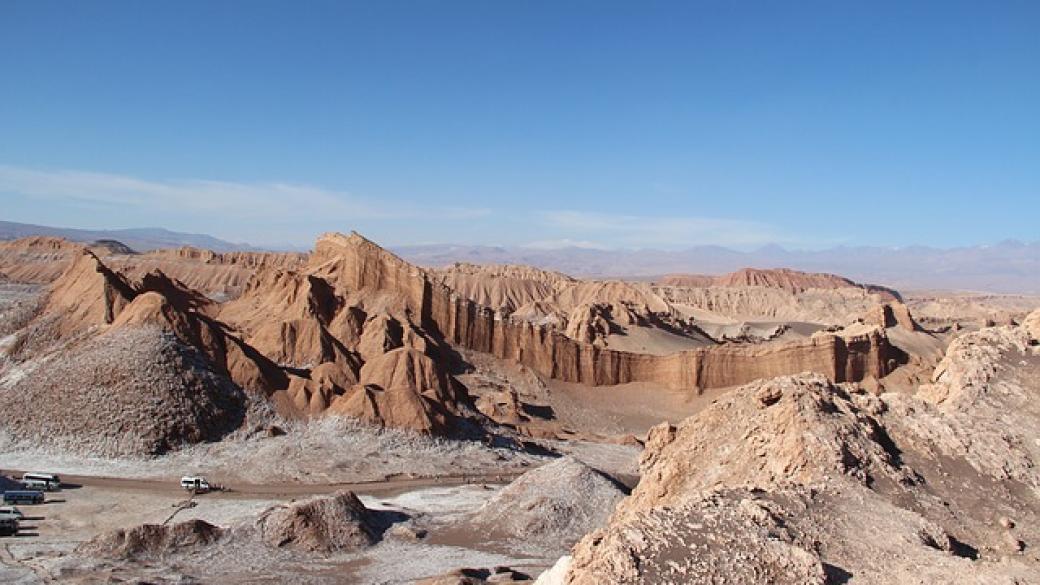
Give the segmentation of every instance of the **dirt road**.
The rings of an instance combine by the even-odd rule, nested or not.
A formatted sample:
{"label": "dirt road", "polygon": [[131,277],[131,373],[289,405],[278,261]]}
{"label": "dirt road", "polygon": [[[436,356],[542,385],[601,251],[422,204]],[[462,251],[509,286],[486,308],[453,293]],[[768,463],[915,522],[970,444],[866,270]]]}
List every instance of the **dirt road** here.
{"label": "dirt road", "polygon": [[[342,482],[322,484],[294,483],[251,484],[238,482],[224,485],[225,490],[213,492],[205,497],[226,498],[254,498],[258,496],[275,499],[282,497],[291,498],[302,496],[331,493],[342,490],[350,490],[359,494],[390,495],[422,488],[471,484],[483,484],[506,483],[518,477],[522,472],[491,472],[480,474],[450,475],[414,478],[408,477],[390,477],[382,480],[355,482]],[[183,490],[176,479],[145,479],[73,475],[61,474],[63,489],[73,490],[80,486],[86,486],[119,490],[132,490],[156,493],[183,494]],[[0,471],[0,475],[15,479],[20,478],[25,471],[5,469]],[[221,484],[220,478],[215,476],[206,478],[217,484]]]}

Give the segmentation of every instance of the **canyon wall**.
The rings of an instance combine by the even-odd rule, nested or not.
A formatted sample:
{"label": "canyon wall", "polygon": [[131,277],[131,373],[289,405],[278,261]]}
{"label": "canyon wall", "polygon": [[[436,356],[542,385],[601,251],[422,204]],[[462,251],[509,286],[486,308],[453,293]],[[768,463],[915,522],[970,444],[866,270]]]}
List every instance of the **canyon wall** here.
{"label": "canyon wall", "polygon": [[832,334],[817,335],[809,339],[764,347],[719,346],[699,348],[663,356],[616,351],[578,342],[552,329],[520,320],[512,320],[460,297],[434,283],[427,282],[423,314],[424,327],[433,326],[452,343],[526,365],[542,375],[563,381],[591,385],[611,385],[635,382],[648,382],[678,389],[705,389],[740,385],[756,379],[809,371],[822,373],[835,382],[858,381],[870,376],[879,378],[889,373],[898,357],[898,351],[891,347],[886,336],[879,330],[846,338]]}
{"label": "canyon wall", "polygon": [[894,366],[899,354],[880,330],[846,338],[830,333],[787,344],[756,348],[723,346],[702,348],[661,356],[622,352],[577,342],[554,330],[525,321],[514,320],[460,296],[437,279],[356,234],[331,234],[321,237],[312,258],[312,270],[349,290],[391,290],[401,295],[424,329],[437,332],[453,344],[524,364],[545,377],[587,385],[613,385],[634,382],[647,382],[678,389],[705,389],[739,385],[756,379],[808,371],[821,372],[834,382],[858,381],[868,377],[883,378]]}

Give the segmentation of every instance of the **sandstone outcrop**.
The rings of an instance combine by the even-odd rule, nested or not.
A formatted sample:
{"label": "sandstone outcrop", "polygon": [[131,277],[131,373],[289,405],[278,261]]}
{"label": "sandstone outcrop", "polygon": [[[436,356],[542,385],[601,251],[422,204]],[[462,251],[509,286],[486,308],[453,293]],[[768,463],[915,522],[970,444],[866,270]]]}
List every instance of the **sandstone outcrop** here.
{"label": "sandstone outcrop", "polygon": [[[704,326],[714,327],[731,321],[782,320],[821,322],[827,325],[841,325],[882,303],[898,301],[898,294],[888,289],[860,285],[836,275],[803,273],[789,270],[746,270],[718,277],[687,277],[667,278],[661,284],[621,281],[578,281],[559,274],[522,266],[479,266],[460,264],[446,269],[429,271],[430,276],[459,295],[504,316],[552,327],[579,341],[590,342],[585,320],[591,307],[607,322],[603,328],[622,335],[631,327],[690,338],[686,345],[712,344],[704,333]],[[597,335],[599,345],[610,346],[610,339]],[[697,323],[702,319],[716,319],[721,321]]]}
{"label": "sandstone outcrop", "polygon": [[60,238],[48,237],[29,237],[0,243],[0,271],[4,272],[11,280],[18,282],[42,284],[49,283],[62,274],[83,251],[85,247]]}
{"label": "sandstone outcrop", "polygon": [[673,306],[679,308],[695,317],[709,315],[713,319],[725,319],[749,322],[763,321],[812,322],[829,326],[846,324],[879,304],[887,301],[879,295],[859,288],[807,289],[801,292],[792,293],[780,288],[762,287],[687,287],[656,284],[651,287],[653,292]]}
{"label": "sandstone outcrop", "polygon": [[[491,269],[496,278],[512,279],[529,288],[473,289],[483,269],[462,266],[448,273],[432,273],[410,264],[358,235],[328,234],[319,239],[311,255],[216,254],[194,249],[105,257],[78,246],[67,270],[51,284],[42,313],[28,328],[34,339],[46,340],[53,328],[56,340],[98,335],[105,337],[127,329],[151,328],[168,332],[203,356],[213,374],[226,377],[253,396],[269,399],[276,412],[293,417],[330,413],[422,432],[451,433],[461,418],[475,416],[465,389],[443,368],[457,347],[524,365],[543,377],[590,386],[642,383],[690,392],[734,386],[757,379],[814,370],[837,382],[882,378],[901,363],[901,353],[890,345],[882,328],[855,335],[818,334],[813,337],[759,346],[706,346],[659,356],[605,348],[610,337],[630,329],[655,327],[685,336],[697,333],[675,306],[646,283],[580,282],[556,274],[506,267]],[[157,268],[143,269],[156,259],[193,266],[231,266],[249,273],[232,300],[215,299]],[[452,279],[505,306],[548,294],[546,309],[555,313],[536,322],[482,305],[444,284]],[[60,240],[22,245],[29,248],[67,250]],[[137,263],[125,273],[110,266],[106,261]],[[544,301],[533,301],[516,309],[520,314]],[[33,352],[44,346],[19,343]]]}
{"label": "sandstone outcrop", "polygon": [[103,258],[106,263],[133,278],[154,270],[159,270],[193,289],[221,298],[236,298],[257,270],[263,268],[292,270],[304,262],[304,254],[264,252],[230,252],[220,253],[189,247],[182,248],[157,250],[141,254],[130,255],[120,254],[107,255]]}
{"label": "sandstone outcrop", "polygon": [[607,526],[586,536],[544,583],[713,582],[723,578],[752,582],[797,583],[862,582],[877,583],[934,582],[1031,582],[1040,574],[1034,560],[1018,555],[1040,532],[1032,526],[1040,517],[1037,433],[1040,411],[1032,405],[1040,369],[1035,334],[1027,326],[1003,326],[968,334],[955,341],[936,372],[934,386],[922,388],[919,394],[866,394],[854,385],[836,385],[816,374],[761,381],[733,391],[676,427],[664,424],[650,431],[642,459],[642,480],[631,496],[621,503]]}
{"label": "sandstone outcrop", "polygon": [[546,579],[546,585],[565,583],[577,585],[655,583],[759,583],[811,585],[823,585],[830,582],[823,564],[813,552],[796,541],[784,526],[783,512],[774,505],[768,507],[748,494],[715,494],[687,502],[672,508],[655,508],[626,524],[624,530],[613,530],[597,533],[597,542],[584,542],[562,576],[558,572],[553,581]]}
{"label": "sandstone outcrop", "polygon": [[533,547],[553,551],[571,546],[584,534],[603,525],[616,505],[626,495],[614,482],[573,457],[564,457],[525,473],[493,496],[472,516],[471,525],[487,539],[518,539]]}
{"label": "sandstone outcrop", "polygon": [[127,529],[120,529],[103,533],[77,547],[76,552],[80,554],[125,560],[156,557],[199,549],[214,543],[223,537],[225,530],[201,520],[190,520],[185,522],[169,525],[146,524]]}
{"label": "sandstone outcrop", "polygon": [[567,328],[565,332],[566,336],[577,341],[590,344],[602,345],[605,340],[615,329],[612,319],[611,306],[603,304],[586,304],[575,308],[568,317]]}
{"label": "sandstone outcrop", "polygon": [[136,292],[124,276],[113,271],[106,266],[91,252],[84,250],[66,271],[51,286],[45,311],[59,316],[62,324],[59,330],[64,334],[69,334],[89,328],[112,323],[121,310],[133,300]]}
{"label": "sandstone outcrop", "polygon": [[326,554],[363,548],[376,544],[378,535],[370,512],[352,492],[341,491],[331,496],[321,496],[283,506],[273,507],[261,514],[256,521],[261,541],[272,547],[285,547],[304,552]]}
{"label": "sandstone outcrop", "polygon": [[1040,310],[1036,310],[1029,314],[1023,321],[1021,326],[1028,336],[1031,345],[1036,345],[1033,342],[1040,340]]}
{"label": "sandstone outcrop", "polygon": [[[262,268],[252,277],[240,297],[221,306],[218,317],[222,321],[233,324],[242,334],[245,341],[279,364],[308,367],[327,362],[336,362],[356,371],[358,365],[340,339],[329,330],[333,319],[343,307],[343,300],[321,279],[290,271]],[[351,331],[346,338],[357,337],[357,331]]]}
{"label": "sandstone outcrop", "polygon": [[214,369],[226,375],[240,387],[263,395],[267,395],[288,385],[288,377],[284,371],[258,351],[228,332],[222,324],[196,311],[187,309],[175,298],[153,291],[146,291],[142,289],[134,293],[133,301],[126,305],[112,323],[114,331],[151,325],[171,332],[183,342],[197,349],[205,356]]}
{"label": "sandstone outcrop", "polygon": [[754,349],[722,347],[703,348],[661,357],[603,349],[576,341],[550,328],[512,319],[457,295],[445,286],[430,279],[424,271],[403,261],[356,234],[349,236],[335,234],[320,238],[313,260],[314,270],[347,290],[389,290],[396,294],[427,331],[436,331],[451,343],[523,364],[548,377],[588,385],[613,385],[630,382],[651,382],[674,388],[698,389],[734,386],[754,379],[811,370],[822,372],[835,381],[854,381],[869,375],[879,378],[888,373],[899,356],[891,347],[883,333],[878,331],[846,339],[836,335],[824,335],[780,346]]}
{"label": "sandstone outcrop", "polygon": [[96,242],[88,246],[53,237],[30,237],[0,243],[0,271],[7,272],[14,281],[47,284],[59,277],[85,248],[102,259],[107,266],[122,273],[132,280],[157,269],[192,288],[210,294],[233,297],[238,295],[255,270],[263,267],[291,269],[303,264],[306,255],[291,253],[254,252],[218,253],[191,247],[157,250],[139,254],[118,242],[110,240]]}
{"label": "sandstone outcrop", "polygon": [[913,481],[913,473],[894,464],[892,454],[886,449],[884,432],[877,419],[857,405],[857,401],[867,403],[870,397],[849,394],[818,373],[764,380],[741,388],[722,397],[702,413],[688,419],[673,430],[666,422],[651,431],[641,462],[645,480],[619,510],[622,514],[672,504],[689,494],[709,490],[716,485],[765,487],[772,486],[809,485],[829,475],[843,476],[865,483],[883,478],[897,485]]}
{"label": "sandstone outcrop", "polygon": [[427,356],[417,350],[401,347],[366,362],[361,369],[359,383],[332,403],[330,413],[348,416],[380,425],[444,434],[450,430],[459,414],[456,406],[463,398],[451,379]]}
{"label": "sandstone outcrop", "polygon": [[800,293],[810,289],[830,289],[855,288],[878,294],[887,300],[898,301],[902,299],[896,291],[875,285],[861,285],[841,276],[825,273],[812,273],[786,269],[761,269],[745,268],[732,273],[718,276],[692,275],[667,275],[661,279],[662,284],[673,286],[706,287],[716,286],[721,287],[755,287],[776,288],[792,293]]}
{"label": "sandstone outcrop", "polygon": [[900,327],[909,331],[920,331],[921,327],[916,323],[906,305],[898,301],[894,301],[878,305],[871,310],[863,319],[866,324],[883,328]]}
{"label": "sandstone outcrop", "polygon": [[508,313],[515,312],[520,307],[547,299],[560,290],[578,282],[572,278],[560,273],[541,270],[532,267],[512,265],[478,265],[459,263],[445,269],[430,271],[431,275],[437,280],[462,296],[484,306]]}

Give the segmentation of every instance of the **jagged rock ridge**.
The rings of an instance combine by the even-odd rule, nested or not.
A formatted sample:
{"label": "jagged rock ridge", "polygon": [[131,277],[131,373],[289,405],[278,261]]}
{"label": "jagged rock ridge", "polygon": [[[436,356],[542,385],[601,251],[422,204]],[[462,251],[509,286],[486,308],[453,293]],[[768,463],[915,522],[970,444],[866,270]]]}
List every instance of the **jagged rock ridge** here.
{"label": "jagged rock ridge", "polygon": [[[68,267],[50,286],[43,312],[21,332],[13,357],[30,361],[51,342],[69,344],[62,352],[91,347],[91,338],[114,339],[119,332],[143,329],[162,332],[204,358],[207,370],[244,391],[249,400],[267,403],[283,416],[298,417],[332,413],[380,424],[442,434],[457,431],[463,418],[479,418],[464,387],[444,369],[455,347],[481,352],[528,367],[547,378],[593,386],[640,382],[696,393],[705,389],[730,387],[757,379],[804,371],[816,371],[837,382],[882,378],[901,363],[902,353],[890,345],[882,327],[852,335],[820,333],[806,339],[764,346],[709,346],[657,356],[597,346],[595,321],[608,314],[612,322],[635,324],[648,315],[666,315],[670,309],[666,301],[623,283],[575,283],[560,275],[536,275],[556,282],[559,301],[588,313],[586,332],[567,335],[551,325],[542,325],[480,305],[449,287],[441,276],[413,266],[357,234],[325,234],[308,257],[217,254],[187,248],[168,253],[193,265],[248,266],[249,276],[236,299],[217,301],[157,268],[143,271],[144,264],[126,273],[111,267],[96,252],[78,246]],[[30,249],[66,250],[59,240],[31,242]],[[605,306],[587,304],[598,298],[618,299]],[[189,441],[209,439],[211,433],[178,438]],[[501,274],[527,278],[524,273],[499,268]],[[636,301],[644,303],[645,309],[631,310]]]}

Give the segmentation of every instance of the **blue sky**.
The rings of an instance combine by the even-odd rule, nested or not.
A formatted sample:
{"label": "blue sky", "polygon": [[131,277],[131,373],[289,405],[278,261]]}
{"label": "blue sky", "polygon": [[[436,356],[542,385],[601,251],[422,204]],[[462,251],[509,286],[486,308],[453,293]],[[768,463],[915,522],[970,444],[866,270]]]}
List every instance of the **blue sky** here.
{"label": "blue sky", "polygon": [[385,244],[460,243],[676,248],[708,243],[748,248],[773,242],[794,248],[850,244],[955,246],[1040,236],[1040,2],[446,2],[64,2],[0,1],[0,219],[87,228],[159,226],[261,244],[308,244],[320,231],[356,229]]}

